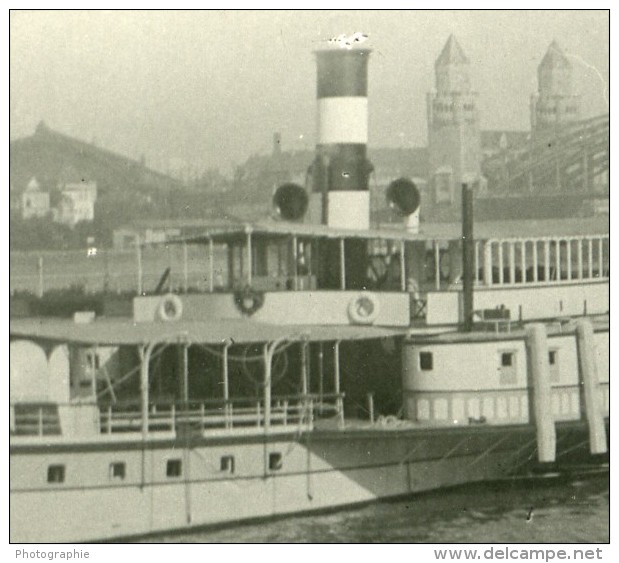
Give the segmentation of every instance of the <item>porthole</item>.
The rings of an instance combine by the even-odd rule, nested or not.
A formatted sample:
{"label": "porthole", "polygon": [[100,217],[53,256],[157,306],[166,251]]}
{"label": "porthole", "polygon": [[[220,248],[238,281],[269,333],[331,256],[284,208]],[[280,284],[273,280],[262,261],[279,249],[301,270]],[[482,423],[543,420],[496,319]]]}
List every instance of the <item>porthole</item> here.
{"label": "porthole", "polygon": [[166,476],[170,478],[179,477],[182,475],[182,461],[179,459],[168,459],[166,467]]}
{"label": "porthole", "polygon": [[283,465],[282,454],[279,452],[271,452],[269,455],[269,469],[272,471],[277,471],[282,469]]}
{"label": "porthole", "polygon": [[220,463],[220,471],[225,473],[234,474],[235,470],[235,457],[231,455],[221,456]]}
{"label": "porthole", "polygon": [[124,480],[126,475],[126,464],[123,462],[114,462],[110,464],[109,471],[109,476],[111,480]]}
{"label": "porthole", "polygon": [[49,465],[47,472],[47,483],[58,484],[64,483],[65,479],[65,465]]}

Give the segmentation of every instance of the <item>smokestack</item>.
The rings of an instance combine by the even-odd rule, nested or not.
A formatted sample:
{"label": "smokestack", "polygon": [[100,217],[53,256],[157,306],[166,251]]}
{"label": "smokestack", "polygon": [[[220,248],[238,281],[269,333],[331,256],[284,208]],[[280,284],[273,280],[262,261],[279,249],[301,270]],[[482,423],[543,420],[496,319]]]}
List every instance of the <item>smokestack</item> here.
{"label": "smokestack", "polygon": [[475,260],[474,251],[473,216],[474,211],[473,206],[473,192],[471,186],[466,184],[462,184],[462,229],[463,251],[462,257],[463,267],[463,298],[464,320],[464,330],[468,332],[472,331],[473,319],[473,293]]}
{"label": "smokestack", "polygon": [[365,49],[317,51],[318,136],[313,178],[315,207],[314,219],[335,228],[368,229],[370,222],[370,203],[368,177],[373,168],[367,159],[368,124],[367,101],[367,67],[370,51]]}

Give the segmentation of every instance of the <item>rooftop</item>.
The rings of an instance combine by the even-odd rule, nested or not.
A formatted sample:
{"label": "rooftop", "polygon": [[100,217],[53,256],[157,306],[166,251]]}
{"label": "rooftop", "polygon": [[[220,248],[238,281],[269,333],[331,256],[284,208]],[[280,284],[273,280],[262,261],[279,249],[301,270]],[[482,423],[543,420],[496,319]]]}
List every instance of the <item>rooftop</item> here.
{"label": "rooftop", "polygon": [[442,51],[436,61],[435,66],[445,66],[453,64],[468,64],[469,62],[462,48],[453,34],[451,34],[448,39]]}
{"label": "rooftop", "polygon": [[90,323],[76,323],[68,319],[37,318],[19,319],[10,321],[10,336],[15,337],[38,339],[52,342],[73,343],[88,345],[137,345],[155,342],[170,343],[181,341],[190,343],[213,344],[224,344],[227,340],[236,343],[250,343],[271,342],[281,338],[292,340],[328,341],[384,338],[404,334],[404,329],[396,329],[367,326],[341,325],[318,326],[314,325],[277,325],[228,319],[218,319],[210,321],[200,321],[148,322],[136,323],[131,318],[101,318]]}

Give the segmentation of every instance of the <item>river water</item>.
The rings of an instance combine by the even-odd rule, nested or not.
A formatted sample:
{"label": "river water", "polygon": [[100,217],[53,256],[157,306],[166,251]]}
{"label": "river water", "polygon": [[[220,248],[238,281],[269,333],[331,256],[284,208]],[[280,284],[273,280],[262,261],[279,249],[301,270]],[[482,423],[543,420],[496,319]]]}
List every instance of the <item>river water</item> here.
{"label": "river water", "polygon": [[147,541],[189,543],[331,543],[335,542],[358,543],[382,542],[439,543],[599,543],[609,542],[609,472],[595,474],[563,476],[551,478],[535,478],[469,485],[412,496],[402,500],[378,502],[358,508],[341,510],[325,514],[281,518],[257,524],[239,525],[223,528],[160,536]]}

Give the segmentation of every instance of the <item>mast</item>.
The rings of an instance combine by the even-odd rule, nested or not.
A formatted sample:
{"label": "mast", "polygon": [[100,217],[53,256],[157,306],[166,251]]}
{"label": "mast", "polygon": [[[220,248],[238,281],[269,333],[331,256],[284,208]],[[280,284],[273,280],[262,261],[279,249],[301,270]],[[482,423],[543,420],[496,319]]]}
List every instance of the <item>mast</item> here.
{"label": "mast", "polygon": [[473,228],[473,194],[471,186],[467,184],[462,184],[462,235],[463,245],[462,249],[463,275],[463,325],[464,331],[469,332],[472,330],[473,318],[473,288],[475,276],[474,268],[475,260],[474,256],[475,246]]}

